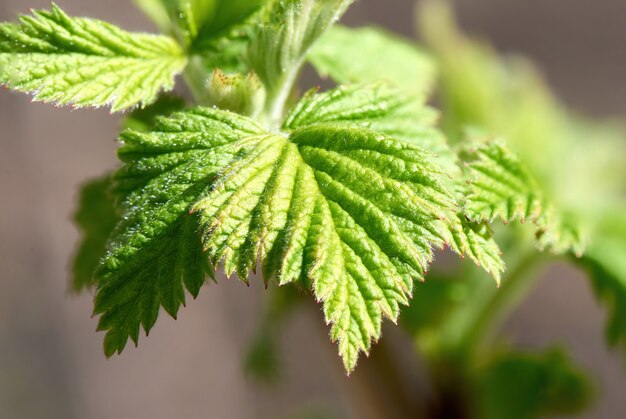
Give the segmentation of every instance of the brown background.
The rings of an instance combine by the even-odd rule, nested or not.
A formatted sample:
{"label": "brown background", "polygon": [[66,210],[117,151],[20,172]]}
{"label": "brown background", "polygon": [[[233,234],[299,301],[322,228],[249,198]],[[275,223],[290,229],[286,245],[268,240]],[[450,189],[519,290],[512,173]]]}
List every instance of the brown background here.
{"label": "brown background", "polygon": [[[263,291],[257,282],[249,289],[231,280],[204,289],[199,299],[181,312],[178,322],[162,316],[150,338],[143,338],[139,349],[129,348],[123,355],[106,361],[101,350],[102,335],[95,333],[96,319],[91,318],[91,296],[67,296],[67,267],[78,236],[70,219],[79,185],[87,178],[97,176],[116,165],[114,154],[118,118],[103,111],[72,111],[30,102],[29,97],[0,91],[0,418],[9,418],[251,418],[293,417],[305,407],[343,417],[357,417],[350,407],[338,361],[311,313],[295,313],[282,338],[287,373],[282,385],[261,388],[245,379],[240,367],[243,348],[253,332]],[[503,51],[524,53],[537,61],[561,97],[573,108],[593,115],[626,116],[626,0],[457,0],[463,27],[495,43]],[[615,419],[626,412],[626,370],[617,355],[604,348],[602,331],[604,314],[593,299],[582,274],[557,265],[549,270],[532,296],[507,323],[505,333],[521,345],[541,347],[556,341],[571,347],[575,357],[594,372],[602,395],[594,410],[584,417]],[[360,0],[345,17],[349,24],[376,22],[407,35],[412,35],[413,1]],[[107,19],[131,29],[152,28],[126,0],[91,1],[56,0],[71,13]],[[0,0],[0,19],[7,20],[30,7],[48,7],[48,0]]]}

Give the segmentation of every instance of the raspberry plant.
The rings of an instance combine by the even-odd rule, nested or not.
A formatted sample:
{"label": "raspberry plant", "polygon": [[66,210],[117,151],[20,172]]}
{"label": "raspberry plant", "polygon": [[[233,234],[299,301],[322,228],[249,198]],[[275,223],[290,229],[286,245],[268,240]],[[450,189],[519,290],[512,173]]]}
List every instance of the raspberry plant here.
{"label": "raspberry plant", "polygon": [[[118,151],[120,168],[84,186],[76,219],[85,235],[74,262],[72,287],[77,291],[95,288],[94,314],[98,315],[107,357],[123,351],[129,339],[137,345],[141,328],[148,334],[162,309],[174,318],[189,294],[195,298],[207,280],[220,271],[246,282],[257,268],[273,296],[246,364],[251,373],[271,375],[277,361],[272,341],[288,308],[305,300],[299,294],[281,290],[297,289],[319,302],[347,373],[381,336],[383,318],[399,321],[414,339],[416,352],[427,361],[436,400],[407,416],[509,418],[575,411],[587,403],[588,386],[583,375],[561,350],[552,349],[543,354],[525,354],[494,340],[494,330],[532,286],[538,268],[553,260],[565,260],[587,271],[596,294],[609,307],[608,341],[622,345],[626,340],[626,239],[624,147],[622,132],[575,117],[560,107],[525,60],[500,58],[488,48],[464,38],[454,27],[445,6],[431,1],[423,8],[421,26],[427,46],[419,46],[375,27],[351,28],[335,25],[352,0],[135,0],[163,34],[132,33],[100,20],[68,16],[58,5],[20,17],[19,23],[0,23],[0,83],[13,90],[32,94],[35,100],[74,107],[110,107],[112,112],[128,112]],[[299,75],[306,64],[338,84],[332,88],[300,91]],[[462,258],[446,265],[433,263],[434,256],[448,249]],[[187,86],[181,97],[170,93],[179,74]]]}

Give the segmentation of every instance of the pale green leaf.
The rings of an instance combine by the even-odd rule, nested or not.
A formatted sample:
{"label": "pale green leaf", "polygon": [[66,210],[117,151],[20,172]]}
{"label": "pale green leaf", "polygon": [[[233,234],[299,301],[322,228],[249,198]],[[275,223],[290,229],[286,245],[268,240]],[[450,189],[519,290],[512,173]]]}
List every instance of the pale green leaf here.
{"label": "pale green leaf", "polygon": [[540,248],[550,250],[556,253],[564,253],[570,251],[580,255],[585,247],[585,239],[577,222],[568,214],[559,212],[552,203],[545,198],[538,183],[520,159],[501,142],[493,141],[468,149],[464,156],[467,185],[464,197],[463,212],[471,221],[492,223],[497,217],[506,223],[514,221],[531,222],[536,225],[537,244]]}
{"label": "pale green leaf", "polygon": [[308,58],[311,63],[322,76],[330,76],[336,83],[357,83],[384,80],[394,84],[405,91],[414,93],[421,97],[428,95],[432,90],[435,81],[436,69],[433,61],[429,55],[412,44],[407,40],[376,27],[349,28],[341,26],[334,26],[324,35],[310,52]]}
{"label": "pale green leaf", "polygon": [[478,266],[483,268],[487,272],[492,275],[498,284],[500,283],[501,274],[505,269],[505,264],[502,258],[501,250],[493,238],[492,232],[488,224],[484,222],[472,222],[461,215],[455,222],[449,232],[450,236],[446,241],[454,252],[462,256],[466,256]]}
{"label": "pale green leaf", "polygon": [[34,11],[31,16],[21,16],[19,25],[7,23],[0,24],[0,83],[12,89],[33,94],[35,100],[79,107],[88,106],[97,107],[110,105],[113,111],[119,111],[139,105],[143,107],[153,102],[161,90],[173,89],[175,76],[185,68],[186,59],[177,43],[169,37],[126,32],[108,23],[94,19],[69,17],[53,3],[51,11]]}
{"label": "pale green leaf", "polygon": [[253,34],[248,49],[248,59],[251,67],[259,76],[267,91],[267,108],[272,123],[279,123],[281,118],[284,105],[287,100],[308,51],[319,37],[334,23],[338,20],[353,0],[276,0],[268,12],[269,21],[261,22]]}
{"label": "pale green leaf", "polygon": [[584,229],[604,212],[606,206],[622,195],[626,176],[626,165],[624,161],[626,138],[623,127],[589,121],[571,112],[557,99],[532,63],[522,57],[500,55],[491,47],[465,36],[455,23],[451,10],[445,2],[431,0],[421,2],[422,10],[421,28],[437,62],[440,75],[439,96],[442,107],[442,125],[452,143],[467,141],[467,130],[476,131],[482,135],[501,137],[523,162],[528,176],[532,177],[535,190],[556,209],[544,222],[547,226],[542,236],[544,246],[565,250],[569,243],[581,242],[579,223]]}
{"label": "pale green leaf", "polygon": [[[371,340],[379,338],[382,317],[397,318],[400,304],[407,302],[414,280],[419,279],[432,258],[431,245],[441,243],[437,223],[451,203],[438,182],[436,169],[429,164],[419,149],[372,132],[328,124],[318,124],[293,131],[289,138],[273,134],[241,140],[250,142],[251,150],[222,172],[209,194],[193,207],[201,215],[205,247],[214,261],[223,260],[227,275],[235,272],[244,279],[261,259],[266,280],[275,276],[280,284],[298,281],[312,287],[317,298],[323,302],[327,321],[332,323],[331,337],[339,341],[339,350],[348,371],[354,367],[359,352],[369,350]],[[421,241],[415,241],[412,236],[417,229],[421,229]],[[383,161],[391,164],[385,167],[380,166]]]}
{"label": "pale green leaf", "polygon": [[[332,324],[331,337],[339,342],[339,350],[348,371],[355,366],[360,351],[368,351],[373,340],[379,339],[382,317],[397,318],[400,306],[409,300],[415,279],[421,279],[433,257],[432,246],[444,247],[456,222],[453,200],[440,169],[431,161],[431,155],[414,145],[368,129],[360,122],[330,121],[310,116],[277,132],[268,132],[251,120],[222,110],[197,108],[158,120],[153,132],[126,131],[121,138],[124,143],[119,155],[126,163],[116,176],[118,194],[125,197],[126,209],[100,273],[101,277],[95,312],[101,314],[100,329],[107,330],[106,353],[122,350],[128,337],[136,341],[140,324],[148,331],[155,322],[160,304],[173,316],[184,299],[183,282],[195,296],[202,274],[199,264],[207,255],[214,265],[221,261],[227,275],[235,273],[245,282],[260,261],[266,282],[274,278],[281,285],[294,283],[312,290],[323,306],[327,321]],[[205,257],[193,242],[194,216],[198,215]],[[472,256],[472,247],[485,245],[466,233],[466,248],[458,249]],[[475,258],[491,270],[485,259]]]}
{"label": "pale green leaf", "polygon": [[377,82],[373,83],[360,83],[341,87],[316,95],[316,89],[309,91],[291,111],[287,116],[283,126],[287,129],[313,123],[333,123],[370,129],[416,145],[432,153],[442,168],[452,174],[456,174],[456,157],[448,146],[445,138],[435,126],[438,118],[438,113],[433,109],[424,105],[422,100],[414,95],[404,93],[387,83]]}

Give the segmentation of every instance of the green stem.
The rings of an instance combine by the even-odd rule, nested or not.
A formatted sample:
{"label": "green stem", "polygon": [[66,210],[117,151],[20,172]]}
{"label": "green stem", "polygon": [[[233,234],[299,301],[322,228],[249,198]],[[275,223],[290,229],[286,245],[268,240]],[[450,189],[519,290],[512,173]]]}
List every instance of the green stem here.
{"label": "green stem", "polygon": [[282,122],[286,106],[303,64],[302,60],[295,64],[286,72],[278,83],[276,88],[271,92],[268,92],[265,109],[265,117],[270,127],[274,129],[278,129]]}
{"label": "green stem", "polygon": [[484,345],[492,338],[496,330],[528,294],[540,277],[536,272],[547,259],[545,255],[533,249],[530,253],[519,259],[514,267],[504,279],[500,287],[486,294],[485,299],[482,303],[477,305],[478,309],[471,318],[473,320],[468,322],[460,334],[457,348],[470,354]]}
{"label": "green stem", "polygon": [[190,56],[188,64],[183,75],[185,82],[194,98],[195,104],[203,105],[206,98],[206,83],[209,75],[202,64],[200,57],[196,56]]}

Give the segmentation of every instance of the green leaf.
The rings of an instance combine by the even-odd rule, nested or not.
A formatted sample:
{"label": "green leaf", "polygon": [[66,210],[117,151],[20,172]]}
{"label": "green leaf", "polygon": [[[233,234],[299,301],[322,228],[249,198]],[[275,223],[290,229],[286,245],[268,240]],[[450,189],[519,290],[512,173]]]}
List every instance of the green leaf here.
{"label": "green leaf", "polygon": [[434,85],[436,71],[434,63],[430,56],[405,39],[374,27],[350,28],[339,26],[334,26],[322,37],[308,55],[308,59],[322,76],[329,76],[338,84],[368,82],[384,80],[394,84],[405,91],[414,93],[421,97],[429,95]]}
{"label": "green leaf", "polygon": [[[168,224],[166,230],[159,230],[157,222],[165,223],[160,218],[154,223],[149,223],[137,233],[133,235],[126,226],[122,231],[129,238],[128,243],[121,244],[115,241],[111,244],[112,250],[107,255],[99,272],[98,289],[95,301],[95,314],[101,314],[97,330],[107,331],[104,342],[104,350],[107,357],[123,350],[129,337],[137,344],[140,323],[147,333],[155,323],[161,306],[175,319],[180,305],[185,303],[185,288],[195,298],[204,282],[207,274],[212,276],[212,271],[205,258],[196,232],[197,222],[194,216],[180,216]],[[154,231],[155,236],[137,237],[142,234],[149,234]],[[138,242],[141,248],[133,247]],[[161,216],[161,213],[151,215]]]}
{"label": "green leaf", "polygon": [[270,0],[134,0],[138,7],[146,13],[157,25],[163,31],[180,36],[185,44],[194,52],[201,52],[206,49],[214,48],[216,41],[225,38],[231,37],[236,30],[242,28],[255,13]]}
{"label": "green leaf", "polygon": [[78,206],[74,216],[74,221],[77,225],[82,235],[82,239],[74,257],[72,268],[73,276],[71,286],[73,291],[78,292],[95,285],[95,273],[100,261],[106,252],[106,243],[120,218],[113,198],[110,194],[112,180],[110,174],[87,182],[81,187]]}
{"label": "green leaf", "polygon": [[[406,303],[414,280],[421,278],[432,256],[430,246],[441,242],[436,224],[450,204],[436,177],[436,169],[429,164],[423,152],[413,146],[367,131],[322,124],[295,130],[288,139],[280,135],[267,135],[255,140],[249,153],[236,162],[223,173],[209,194],[194,206],[194,211],[201,213],[204,245],[214,261],[223,260],[226,273],[236,272],[243,279],[261,259],[265,279],[276,277],[280,285],[298,281],[312,287],[317,298],[323,302],[327,321],[332,323],[331,337],[339,342],[339,350],[347,370],[354,368],[359,351],[368,351],[371,340],[379,338],[382,316],[397,317],[400,304]],[[421,242],[412,240],[417,230],[421,230]]]}
{"label": "green leaf", "polygon": [[452,250],[459,255],[469,257],[477,266],[481,267],[487,272],[492,275],[498,284],[500,284],[501,274],[505,269],[505,264],[502,258],[501,250],[493,238],[492,232],[489,226],[484,222],[474,222],[467,219],[460,215],[457,219],[453,219],[453,223],[449,230],[449,238],[446,240]]}
{"label": "green leaf", "polygon": [[[432,153],[432,157],[442,169],[452,175],[457,175],[456,157],[449,148],[443,135],[434,125],[437,119],[437,113],[429,107],[424,106],[422,101],[414,95],[403,94],[386,83],[381,82],[338,87],[325,93],[315,94],[315,89],[308,92],[286,117],[283,129],[290,129],[303,125],[321,123],[329,123],[367,128],[416,145]],[[491,274],[499,281],[500,274],[504,269],[504,263],[501,258],[499,248],[492,238],[490,229],[481,221],[473,223],[466,219],[457,218],[452,213],[448,227],[448,235],[446,240],[457,254],[469,256],[471,260]]]}
{"label": "green leaf", "polygon": [[338,20],[353,0],[276,0],[269,12],[269,21],[259,24],[251,39],[248,50],[248,59],[252,68],[258,75],[267,90],[267,109],[272,123],[278,123],[282,118],[282,112],[307,53],[318,38],[334,23]]}
{"label": "green leaf", "polygon": [[468,149],[464,156],[467,182],[463,211],[471,221],[492,223],[497,217],[506,223],[514,221],[531,222],[535,225],[538,247],[558,253],[573,252],[579,255],[583,252],[585,240],[576,221],[561,213],[545,198],[538,183],[520,159],[501,142],[493,141]]}
{"label": "green leaf", "polygon": [[140,105],[145,106],[156,100],[159,91],[173,89],[175,76],[185,68],[186,59],[177,43],[169,37],[126,32],[108,23],[94,19],[69,17],[57,6],[53,4],[51,11],[33,11],[32,16],[22,15],[19,25],[8,23],[0,24],[0,83],[21,92],[32,93],[36,100],[77,107],[90,106],[97,107],[110,105],[114,112]]}
{"label": "green leaf", "polygon": [[477,417],[484,419],[498,419],[506,417],[512,419],[527,419],[547,416],[571,414],[581,411],[590,404],[593,392],[586,374],[568,358],[562,350],[551,349],[541,354],[517,353],[503,353],[496,356],[474,372],[476,382],[472,387],[477,403]]}
{"label": "green leaf", "polygon": [[607,338],[610,344],[615,345],[619,344],[626,349],[626,210],[625,206],[621,205],[606,213],[600,218],[601,221],[596,231],[583,258],[577,261],[581,265],[586,268],[590,275],[593,287],[597,296],[607,307],[609,314],[606,331]]}
{"label": "green leaf", "polygon": [[[124,195],[126,210],[101,271],[100,289],[96,298],[96,313],[101,314],[100,329],[107,330],[106,353],[122,350],[128,336],[136,342],[141,323],[146,331],[155,323],[160,303],[173,316],[184,296],[182,284],[191,275],[192,294],[196,294],[201,281],[198,263],[205,258],[194,244],[195,214],[199,217],[203,249],[213,264],[222,263],[227,276],[236,273],[244,282],[260,261],[266,281],[274,279],[281,285],[295,283],[312,290],[323,306],[333,340],[337,340],[347,371],[354,369],[359,351],[368,351],[372,340],[378,339],[383,316],[396,320],[400,306],[409,300],[415,279],[420,279],[432,259],[432,246],[443,247],[457,219],[453,211],[454,201],[446,190],[443,175],[426,152],[416,146],[359,126],[308,117],[297,124],[295,119],[281,132],[269,132],[245,117],[214,109],[196,108],[159,120],[153,132],[125,131],[120,156],[127,164],[116,174],[117,193]],[[182,243],[187,243],[187,251],[179,250]]]}
{"label": "green leaf", "polygon": [[334,123],[367,128],[416,145],[432,153],[438,157],[442,166],[447,169],[455,165],[455,157],[448,146],[445,138],[435,126],[439,114],[433,109],[424,105],[421,99],[413,95],[407,94],[386,83],[376,82],[374,83],[360,83],[344,86],[319,94],[316,89],[309,91],[289,113],[284,123],[285,128],[314,123]]}
{"label": "green leaf", "polygon": [[198,26],[199,30],[193,46],[194,50],[201,51],[214,45],[214,40],[223,37],[232,37],[235,30],[240,29],[245,25],[249,24],[251,20],[262,8],[265,4],[269,4],[270,0],[201,0],[206,4],[204,15],[201,22]]}
{"label": "green leaf", "polygon": [[[418,146],[432,153],[431,158],[450,175],[457,175],[456,157],[447,146],[446,139],[434,125],[438,114],[415,96],[404,94],[385,83],[378,82],[339,87],[330,91],[315,95],[315,89],[308,92],[286,117],[283,128],[289,130],[302,125],[328,123],[369,129]],[[446,241],[457,254],[469,256],[471,260],[491,274],[499,281],[500,274],[504,269],[504,263],[500,256],[500,250],[492,238],[490,229],[481,221],[475,223],[451,213],[448,222],[444,229],[447,233]]]}
{"label": "green leaf", "polygon": [[158,117],[163,116],[167,116],[173,113],[173,112],[183,110],[186,104],[184,99],[178,96],[171,94],[162,94],[155,102],[145,108],[137,109],[130,113],[125,119],[122,126],[125,129],[132,129],[138,131],[148,131],[154,126]]}
{"label": "green leaf", "polygon": [[188,213],[191,207],[203,193],[210,189],[212,180],[224,166],[234,158],[237,152],[234,142],[241,137],[255,134],[261,130],[255,123],[237,115],[223,112],[196,109],[174,114],[170,119],[158,119],[154,132],[125,131],[120,138],[124,145],[118,153],[125,164],[115,175],[115,193],[124,200],[124,214],[109,244],[109,250],[98,272],[99,286],[95,301],[95,314],[102,314],[98,329],[108,331],[105,340],[105,352],[109,355],[123,350],[129,336],[136,344],[141,324],[147,333],[154,324],[161,306],[175,318],[179,307],[185,300],[185,287],[195,298],[207,275],[212,271],[199,239],[197,217]]}
{"label": "green leaf", "polygon": [[532,63],[522,57],[499,55],[493,48],[466,37],[455,24],[451,10],[443,1],[422,1],[422,29],[437,61],[440,75],[440,87],[439,98],[442,105],[442,127],[453,144],[467,141],[467,130],[488,136],[502,138],[523,162],[527,172],[552,208],[559,208],[545,221],[548,226],[542,238],[545,246],[565,250],[569,244],[580,242],[580,225],[584,231],[605,210],[606,205],[622,194],[626,177],[624,129],[610,124],[593,122],[572,113],[556,98]]}

